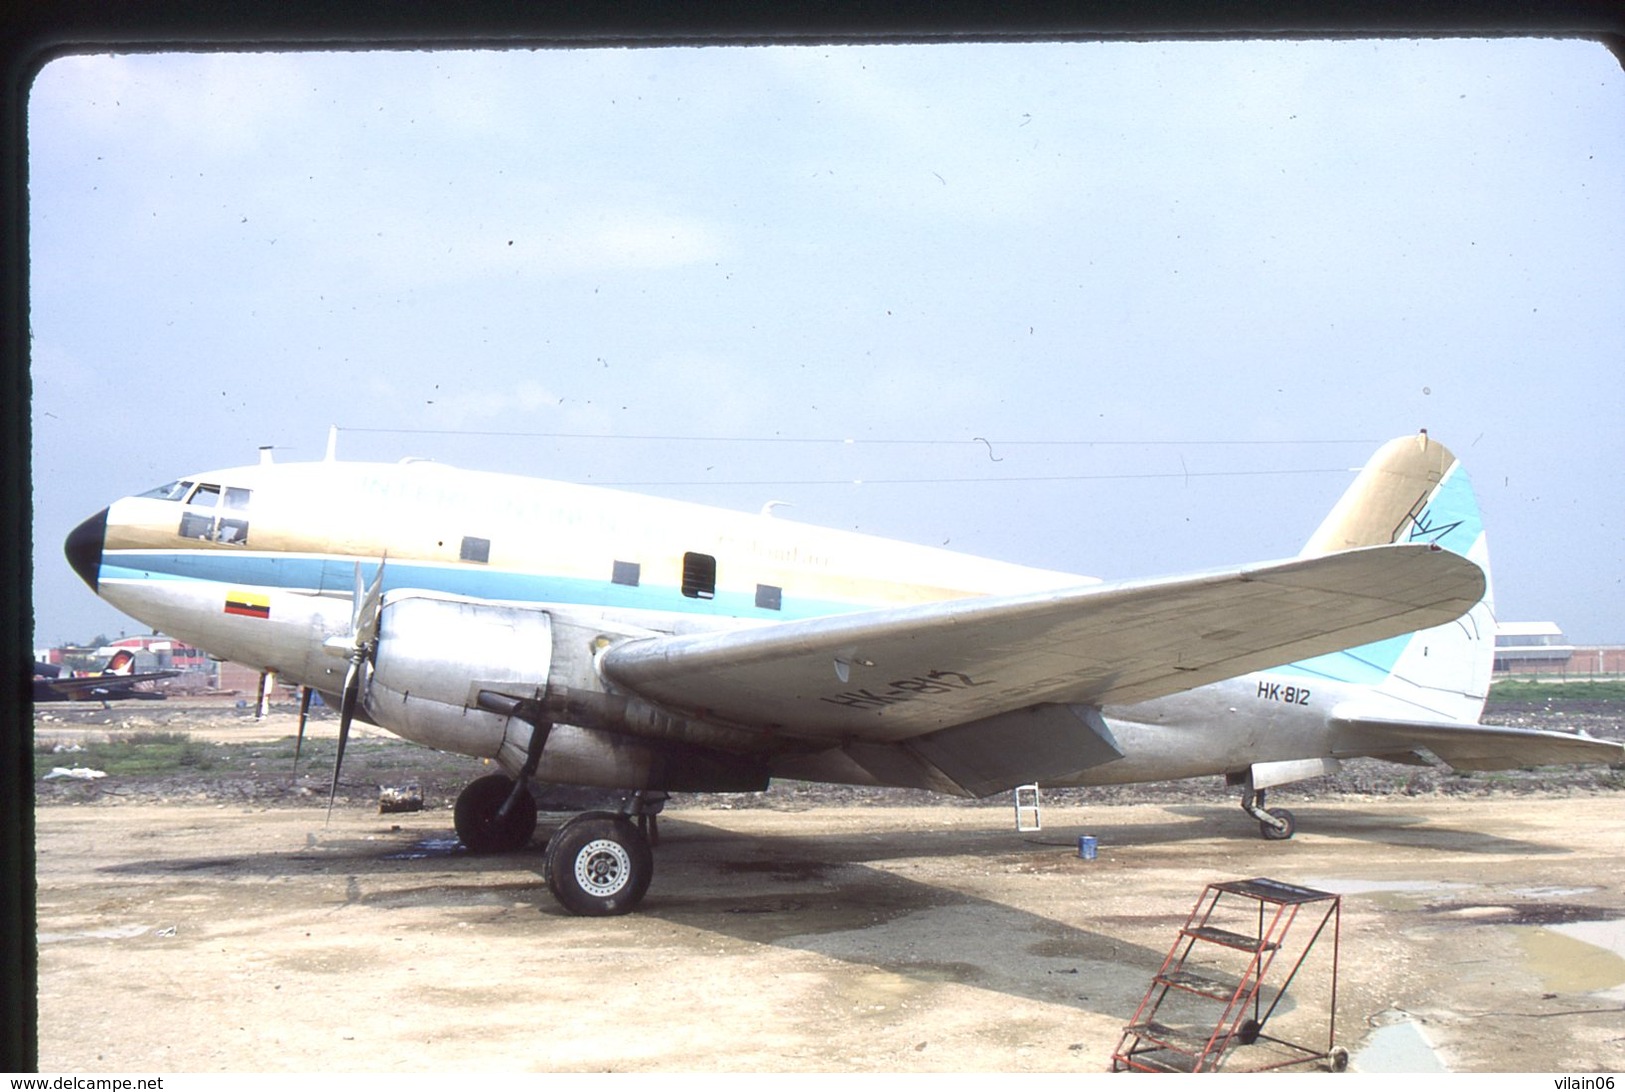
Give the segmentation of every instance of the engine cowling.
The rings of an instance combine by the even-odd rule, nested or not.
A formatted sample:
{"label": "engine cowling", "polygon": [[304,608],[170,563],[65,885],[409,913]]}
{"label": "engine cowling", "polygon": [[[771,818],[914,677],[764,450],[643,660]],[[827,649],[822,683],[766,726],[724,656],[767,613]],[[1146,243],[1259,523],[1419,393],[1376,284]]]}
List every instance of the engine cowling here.
{"label": "engine cowling", "polygon": [[499,688],[516,696],[537,696],[545,687],[552,653],[551,620],[545,611],[415,593],[388,595],[381,606],[377,642],[366,684],[365,705],[368,715],[394,733],[433,748],[495,759],[508,730],[507,718],[477,708],[479,689]]}
{"label": "engine cowling", "polygon": [[410,590],[386,595],[380,609],[378,635],[364,694],[367,715],[392,732],[437,749],[494,759],[513,771],[522,766],[535,722],[551,725],[536,774],[539,781],[609,788],[748,791],[767,787],[765,757],[740,757],[754,742],[718,726],[695,723],[629,695],[611,694],[597,675],[593,654],[607,642],[649,632],[606,625],[605,618],[575,619],[553,610]]}

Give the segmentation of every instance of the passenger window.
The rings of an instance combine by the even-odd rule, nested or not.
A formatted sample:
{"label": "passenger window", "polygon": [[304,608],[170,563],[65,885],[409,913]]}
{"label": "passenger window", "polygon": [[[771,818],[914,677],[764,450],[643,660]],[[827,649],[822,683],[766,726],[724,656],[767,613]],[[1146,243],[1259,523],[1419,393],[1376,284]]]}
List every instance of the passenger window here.
{"label": "passenger window", "polygon": [[691,552],[684,555],[681,591],[685,597],[704,599],[714,599],[716,582],[716,561],[714,556]]}
{"label": "passenger window", "polygon": [[612,582],[616,584],[636,587],[640,584],[641,567],[640,563],[620,561],[613,561]]}
{"label": "passenger window", "polygon": [[460,560],[485,563],[489,561],[490,540],[466,535],[462,540],[460,552]]}
{"label": "passenger window", "polygon": [[757,584],[755,604],[760,609],[780,610],[782,602],[782,588],[775,586]]}

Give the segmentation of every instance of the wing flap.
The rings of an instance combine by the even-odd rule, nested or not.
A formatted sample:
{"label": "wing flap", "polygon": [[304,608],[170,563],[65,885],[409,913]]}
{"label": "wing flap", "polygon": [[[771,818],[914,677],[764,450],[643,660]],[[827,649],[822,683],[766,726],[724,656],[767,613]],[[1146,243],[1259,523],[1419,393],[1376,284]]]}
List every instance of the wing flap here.
{"label": "wing flap", "polygon": [[1375,757],[1395,761],[1394,755],[1423,748],[1454,769],[1487,772],[1534,766],[1596,763],[1625,764],[1625,744],[1577,734],[1497,726],[1397,720],[1377,717],[1337,716],[1330,722],[1339,741],[1334,748],[1339,757]]}
{"label": "wing flap", "polygon": [[1425,545],[1385,546],[1170,578],[1102,584],[1019,595],[967,599],[699,634],[633,639],[605,650],[599,664],[606,679],[665,705],[699,716],[816,739],[896,741],[1043,703],[1107,704],[1147,700],[1252,671],[1448,622],[1470,608],[1485,593],[1483,570],[1460,556]]}

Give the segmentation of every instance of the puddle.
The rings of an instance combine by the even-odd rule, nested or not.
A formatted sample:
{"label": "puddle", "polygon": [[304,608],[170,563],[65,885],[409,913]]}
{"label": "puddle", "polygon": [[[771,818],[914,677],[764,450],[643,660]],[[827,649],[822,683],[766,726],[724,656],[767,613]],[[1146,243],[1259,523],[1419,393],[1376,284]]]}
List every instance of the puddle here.
{"label": "puddle", "polygon": [[1419,880],[1308,879],[1303,882],[1303,886],[1341,895],[1369,894],[1378,892],[1435,894],[1467,889],[1473,886],[1469,884]]}
{"label": "puddle", "polygon": [[1518,938],[1524,952],[1526,966],[1541,978],[1545,990],[1560,994],[1603,994],[1610,997],[1625,996],[1625,957],[1618,953],[1625,942],[1625,925],[1618,921],[1570,923],[1552,926],[1518,929]]}
{"label": "puddle", "polygon": [[1351,1068],[1360,1073],[1440,1073],[1449,1072],[1418,1024],[1408,1019],[1375,1029],[1351,1056]]}
{"label": "puddle", "polygon": [[1481,903],[1447,903],[1424,907],[1424,912],[1452,918],[1468,920],[1481,924],[1529,925],[1549,926],[1595,921],[1602,925],[1619,918],[1619,910],[1580,904],[1542,902],[1531,904]]}
{"label": "puddle", "polygon": [[1539,899],[1566,898],[1591,893],[1599,889],[1593,887],[1575,887],[1569,888],[1553,887],[1514,889],[1507,893],[1516,897]]}
{"label": "puddle", "polygon": [[384,856],[385,860],[418,860],[436,856],[448,856],[462,851],[462,844],[457,837],[449,838],[431,838],[418,841],[411,849]]}
{"label": "puddle", "polygon": [[1551,926],[1556,931],[1609,951],[1625,960],[1625,919],[1582,921]]}

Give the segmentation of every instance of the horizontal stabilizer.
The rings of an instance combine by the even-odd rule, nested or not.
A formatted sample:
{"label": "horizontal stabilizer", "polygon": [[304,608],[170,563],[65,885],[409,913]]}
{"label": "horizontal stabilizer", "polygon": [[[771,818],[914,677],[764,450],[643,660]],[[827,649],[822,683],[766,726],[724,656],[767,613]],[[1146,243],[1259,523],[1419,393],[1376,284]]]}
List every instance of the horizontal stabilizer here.
{"label": "horizontal stabilizer", "polygon": [[1331,719],[1337,757],[1375,757],[1395,761],[1394,755],[1424,749],[1455,769],[1469,771],[1495,771],[1535,766],[1596,763],[1625,764],[1625,744],[1578,734],[1495,726],[1400,720],[1372,717],[1336,716]]}

